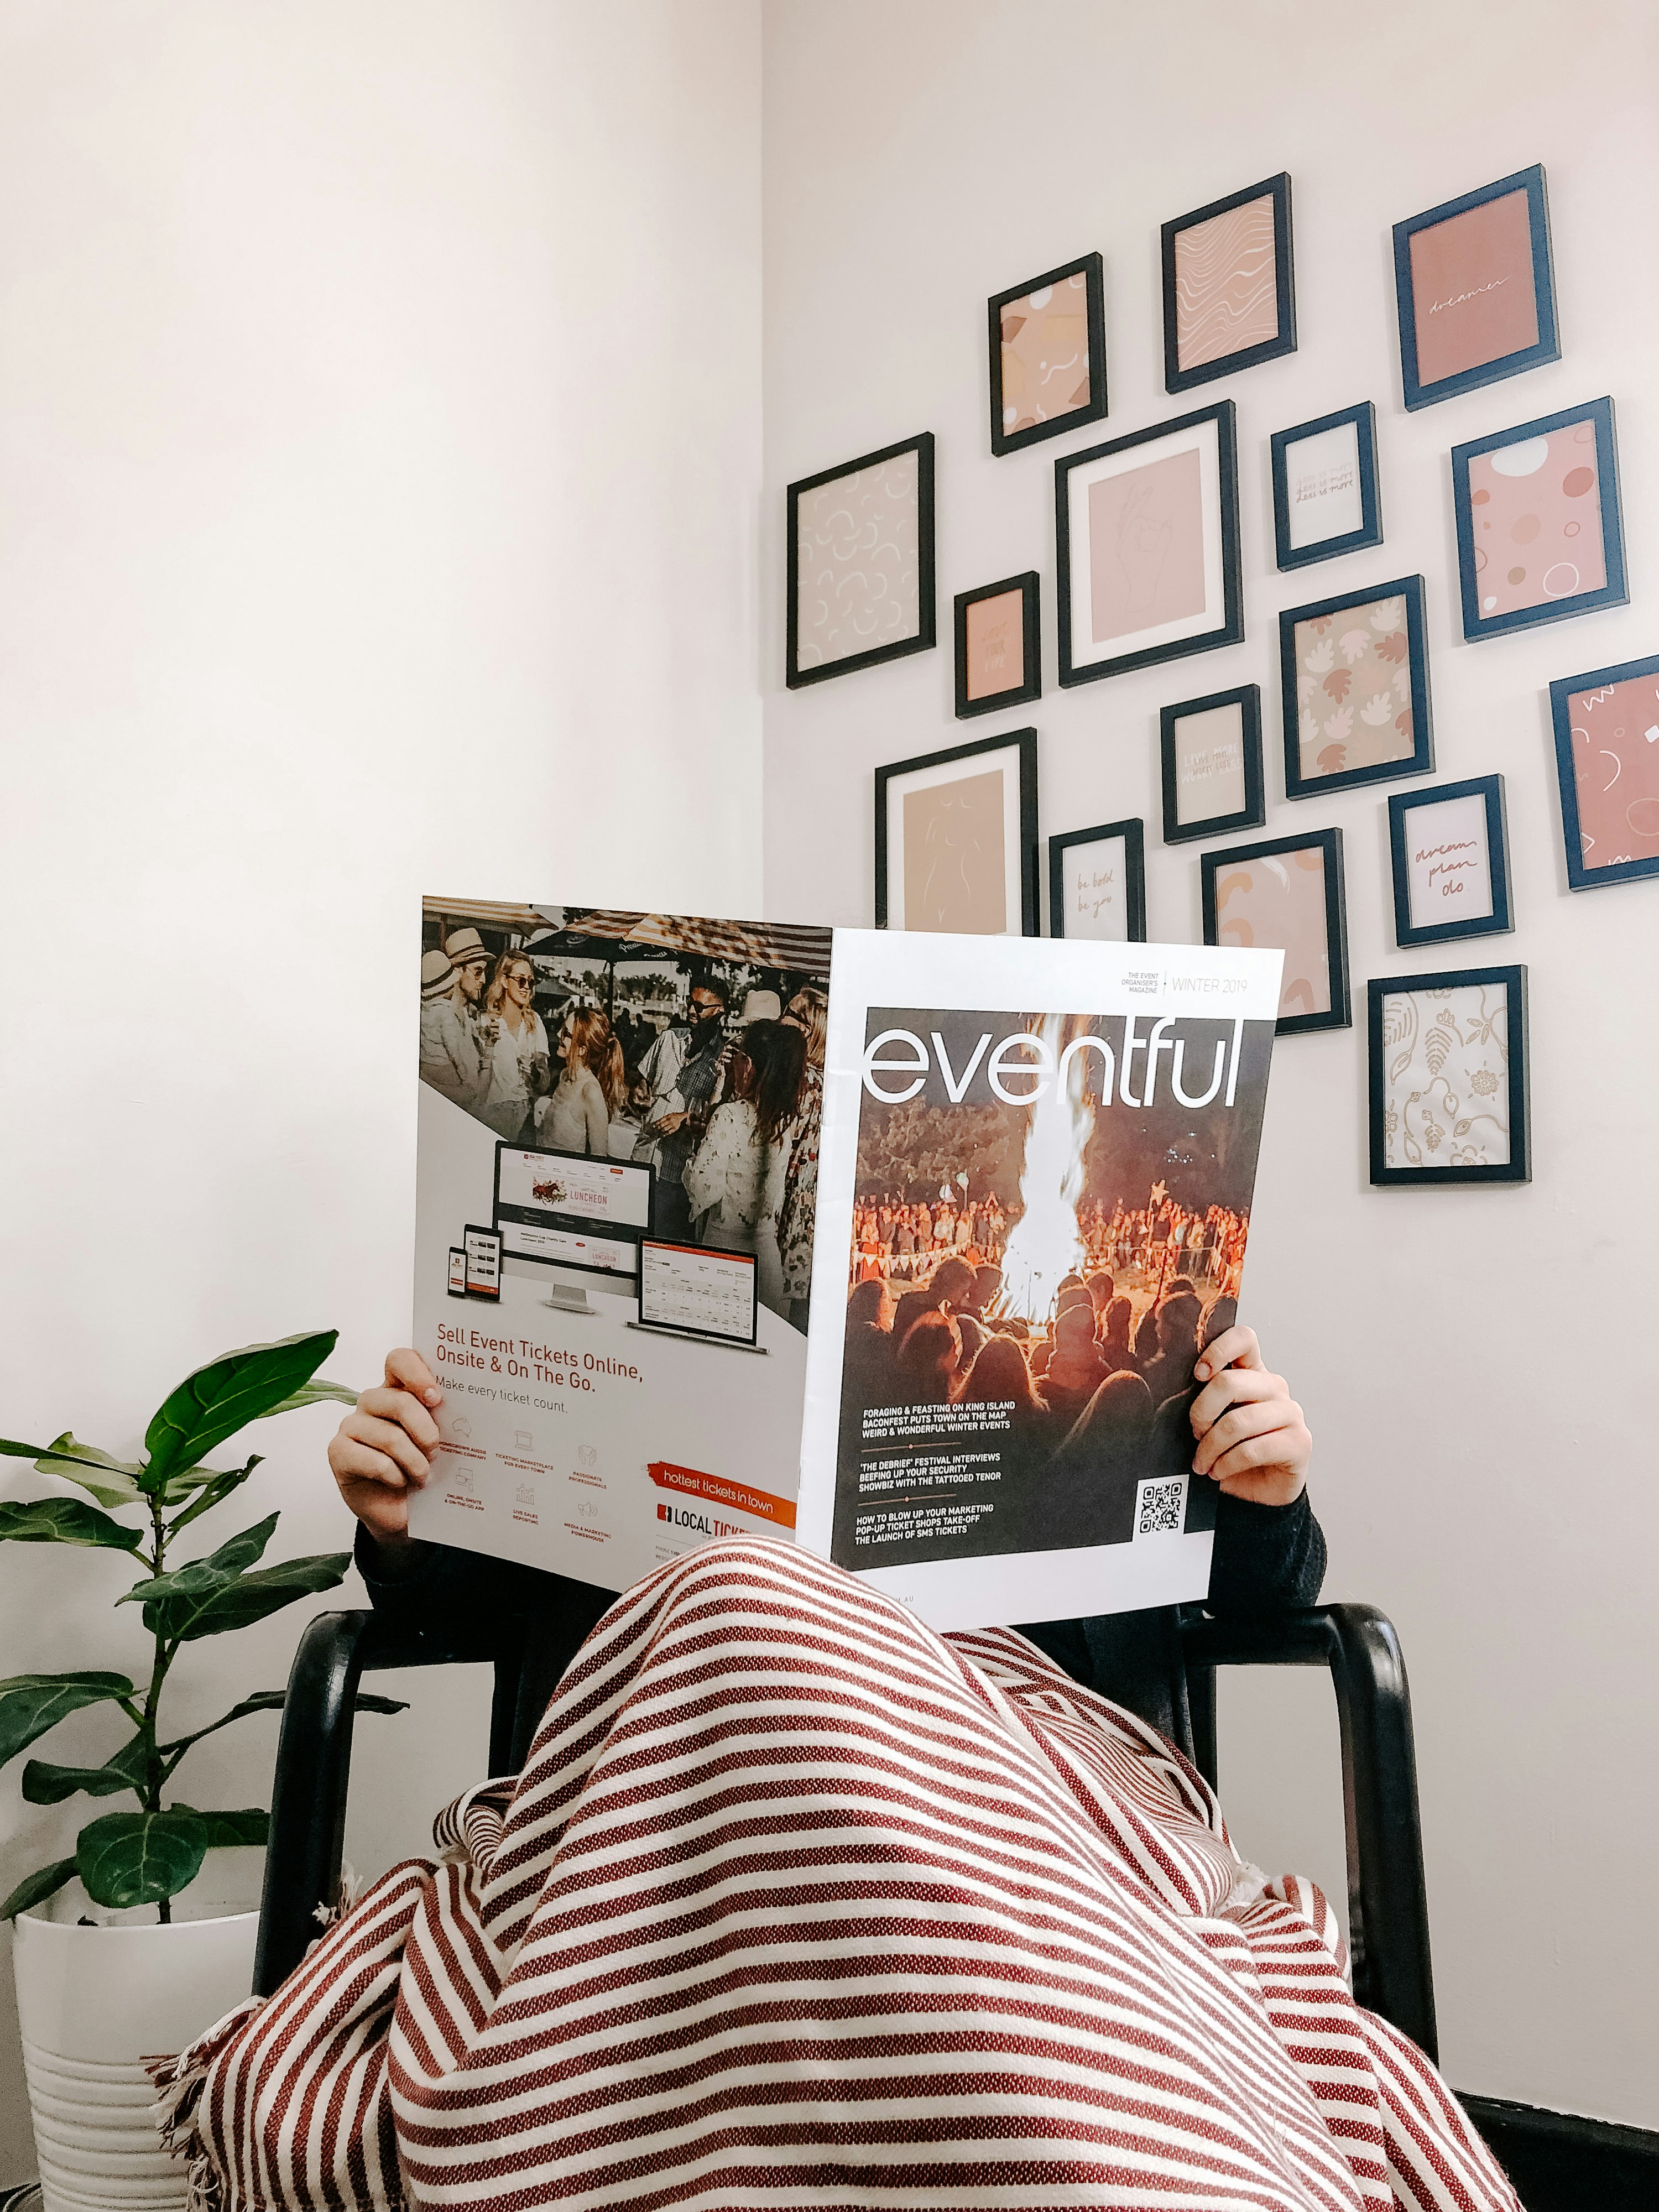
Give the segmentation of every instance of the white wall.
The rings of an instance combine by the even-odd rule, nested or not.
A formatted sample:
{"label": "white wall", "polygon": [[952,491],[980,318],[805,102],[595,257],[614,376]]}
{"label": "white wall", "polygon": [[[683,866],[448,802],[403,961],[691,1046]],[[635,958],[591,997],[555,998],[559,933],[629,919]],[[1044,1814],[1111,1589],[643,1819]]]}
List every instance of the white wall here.
{"label": "white wall", "polygon": [[[1196,854],[1160,844],[1155,739],[1159,704],[1255,678],[1266,696],[1270,833],[1342,825],[1357,1005],[1369,975],[1519,958],[1531,971],[1535,1179],[1529,1188],[1372,1193],[1366,1183],[1362,1030],[1286,1039],[1278,1052],[1246,1289],[1249,1314],[1305,1400],[1319,1446],[1313,1487],[1332,1547],[1328,1592],[1379,1602],[1399,1623],[1413,1675],[1444,2057],[1459,2086],[1651,2126],[1659,2124],[1654,2051],[1655,1588],[1652,1095],[1659,1070],[1651,1015],[1659,884],[1566,892],[1547,720],[1547,680],[1659,647],[1659,313],[1645,241],[1659,179],[1656,18],[1638,0],[1601,0],[1567,18],[1541,0],[1406,0],[1389,10],[1099,5],[773,0],[765,11],[766,501],[763,543],[768,909],[779,917],[868,923],[874,765],[1035,720],[1044,835],[1128,815],[1147,819],[1150,934],[1189,943],[1200,936]],[[1417,569],[1426,576],[1438,777],[1503,770],[1510,801],[1516,933],[1432,956],[1395,951],[1387,890],[1386,789],[1286,806],[1277,759],[1276,609]],[[1239,405],[1248,641],[1234,648],[1059,695],[1054,688],[1054,458],[1226,393]],[[1632,606],[1504,641],[1461,643],[1446,455],[1451,444],[1610,391],[1619,408]],[[926,428],[938,434],[940,651],[790,695],[782,690],[783,489],[787,482]],[[1548,171],[1565,349],[1560,364],[1407,418],[1400,402],[1389,246],[1393,222],[1537,160]],[[1300,351],[1180,402],[1163,393],[1157,264],[1159,222],[1286,167],[1294,179]],[[1106,257],[1110,422],[1002,460],[988,450],[984,329],[987,295],[1096,247]],[[1341,1885],[1335,1733],[1312,1677],[1235,1686],[1224,1710],[1224,1784],[1243,1849]],[[1378,408],[1386,546],[1295,575],[1273,568],[1267,434],[1369,396]],[[1042,571],[1046,697],[1003,720],[953,721],[949,623],[953,592],[1032,566]]]}
{"label": "white wall", "polygon": [[[313,1325],[341,1327],[336,1374],[363,1380],[408,1327],[415,1097],[413,964],[422,890],[644,902],[742,914],[760,897],[754,532],[759,477],[759,31],[755,1],[360,0],[169,0],[82,11],[10,0],[0,9],[0,858],[12,986],[0,1090],[0,1431],[42,1437],[66,1426],[119,1450],[179,1376],[215,1351]],[[360,1865],[417,1848],[436,1800],[480,1771],[483,1686],[416,1689],[423,1714],[366,1724]],[[131,1664],[137,1623],[108,1610],[124,1575],[106,1556],[0,1553],[0,1670]],[[242,1518],[283,1507],[277,1552],[336,1548],[346,1532],[321,1452],[332,1422],[322,1412],[272,1428]],[[180,1665],[182,1721],[283,1676],[300,1611]],[[198,1802],[263,1802],[275,1726],[259,1720],[207,1746],[185,1773]],[[0,1796],[0,1890],[68,1844],[77,1813],[21,1807],[13,1766]],[[5,1958],[0,1956],[0,2184],[32,2173]],[[101,1743],[96,1717],[47,1748]],[[41,1487],[10,1462],[0,1497]]]}

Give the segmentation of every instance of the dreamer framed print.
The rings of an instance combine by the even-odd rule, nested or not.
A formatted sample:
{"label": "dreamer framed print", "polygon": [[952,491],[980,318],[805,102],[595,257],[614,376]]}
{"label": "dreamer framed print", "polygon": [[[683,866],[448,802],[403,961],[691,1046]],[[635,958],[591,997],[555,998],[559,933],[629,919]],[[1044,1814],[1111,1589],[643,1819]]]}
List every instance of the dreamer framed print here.
{"label": "dreamer framed print", "polygon": [[1040,935],[1036,875],[1036,732],[1029,729],[973,742],[877,769],[875,785],[875,922],[877,927],[993,935]]}
{"label": "dreamer framed print", "polygon": [[1375,408],[1369,400],[1272,434],[1271,447],[1277,567],[1285,571],[1382,543],[1376,466]]}
{"label": "dreamer framed print", "polygon": [[1049,935],[1054,938],[1144,942],[1146,935],[1143,822],[1137,817],[1049,837]]}
{"label": "dreamer framed print", "polygon": [[1496,635],[1628,602],[1612,398],[1607,397],[1454,447],[1451,457],[1464,636],[1468,640]]}
{"label": "dreamer framed print", "polygon": [[1413,410],[1560,358],[1544,171],[1535,165],[1394,226],[1394,246],[1404,402]]}
{"label": "dreamer framed print", "polygon": [[1164,708],[1160,713],[1164,841],[1170,844],[1261,826],[1265,819],[1260,687],[1253,684]]}
{"label": "dreamer framed print", "polygon": [[1034,570],[957,595],[955,601],[955,713],[959,719],[971,717],[1031,702],[1041,696],[1039,576]]}
{"label": "dreamer framed print", "polygon": [[1390,795],[1389,807],[1396,942],[1403,948],[1460,938],[1507,933],[1513,927],[1503,776],[1497,774]]}
{"label": "dreamer framed print", "polygon": [[1281,686],[1286,798],[1297,799],[1348,787],[1429,772],[1433,763],[1422,577],[1415,574],[1279,613]]}
{"label": "dreamer framed print", "polygon": [[1163,293],[1166,391],[1174,393],[1296,350],[1290,176],[1283,173],[1162,225]]}
{"label": "dreamer framed print", "polygon": [[1235,409],[1230,400],[1171,422],[1057,460],[1055,466],[1060,683],[1070,686],[1243,640],[1243,629],[1240,568]]}
{"label": "dreamer framed print", "polygon": [[1526,968],[1513,966],[1370,980],[1368,986],[1370,1180],[1375,1187],[1530,1182]]}
{"label": "dreamer framed print", "polygon": [[787,487],[787,684],[793,689],[934,647],[936,641],[934,559],[934,440],[929,432]]}
{"label": "dreamer framed print", "polygon": [[1107,416],[1103,257],[1097,252],[994,296],[988,301],[991,441],[994,454],[1003,455]]}
{"label": "dreamer framed print", "polygon": [[1659,874],[1659,654],[1553,681],[1550,687],[1569,884],[1576,890]]}
{"label": "dreamer framed print", "polygon": [[1334,828],[1200,855],[1204,942],[1210,945],[1284,948],[1278,1035],[1352,1026],[1341,830]]}

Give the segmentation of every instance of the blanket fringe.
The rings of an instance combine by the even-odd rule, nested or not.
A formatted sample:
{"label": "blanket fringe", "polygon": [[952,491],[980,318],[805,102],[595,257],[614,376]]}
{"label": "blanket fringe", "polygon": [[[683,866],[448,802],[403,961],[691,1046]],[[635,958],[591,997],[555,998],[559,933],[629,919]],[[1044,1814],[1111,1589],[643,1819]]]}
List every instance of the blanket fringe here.
{"label": "blanket fringe", "polygon": [[226,2203],[221,2178],[202,2140],[199,2125],[200,2102],[211,2064],[267,2001],[252,1996],[237,2006],[180,2052],[148,2057],[142,2062],[159,2094],[151,2113],[166,2149],[186,2166],[186,2212],[234,2212]]}

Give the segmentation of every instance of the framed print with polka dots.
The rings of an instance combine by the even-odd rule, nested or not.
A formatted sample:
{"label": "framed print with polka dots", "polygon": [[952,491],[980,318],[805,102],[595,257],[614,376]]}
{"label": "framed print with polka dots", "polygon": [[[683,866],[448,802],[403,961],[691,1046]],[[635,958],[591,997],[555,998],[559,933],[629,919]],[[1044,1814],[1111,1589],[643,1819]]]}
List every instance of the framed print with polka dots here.
{"label": "framed print with polka dots", "polygon": [[1605,397],[1453,448],[1451,456],[1465,639],[1495,635],[1628,603],[1613,401]]}

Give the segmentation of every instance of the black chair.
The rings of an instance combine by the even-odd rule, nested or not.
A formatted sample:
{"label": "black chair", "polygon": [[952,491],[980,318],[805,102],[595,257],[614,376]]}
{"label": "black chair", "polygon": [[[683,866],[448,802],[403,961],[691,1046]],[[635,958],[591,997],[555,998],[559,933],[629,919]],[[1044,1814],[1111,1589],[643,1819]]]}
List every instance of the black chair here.
{"label": "black chair", "polygon": [[[1437,2052],[1413,1743],[1406,1669],[1393,1624],[1367,1605],[1337,1605],[1294,1611],[1259,1626],[1240,1627],[1183,1607],[1178,1617],[1182,1678],[1172,1685],[1177,1740],[1212,1784],[1216,1778],[1216,1668],[1239,1665],[1324,1665],[1330,1670],[1340,1717],[1349,1899],[1348,1928],[1356,1998],[1399,2027],[1433,2059]],[[461,1663],[492,1663],[495,1674],[488,1773],[503,1776],[521,1766],[552,1685],[531,1679],[521,1644],[447,1641],[361,1611],[322,1613],[309,1624],[295,1654],[281,1729],[254,1976],[255,1994],[269,1994],[291,1972],[318,1932],[318,1906],[333,1904],[339,1887],[356,1698],[362,1674],[388,1668]]]}

